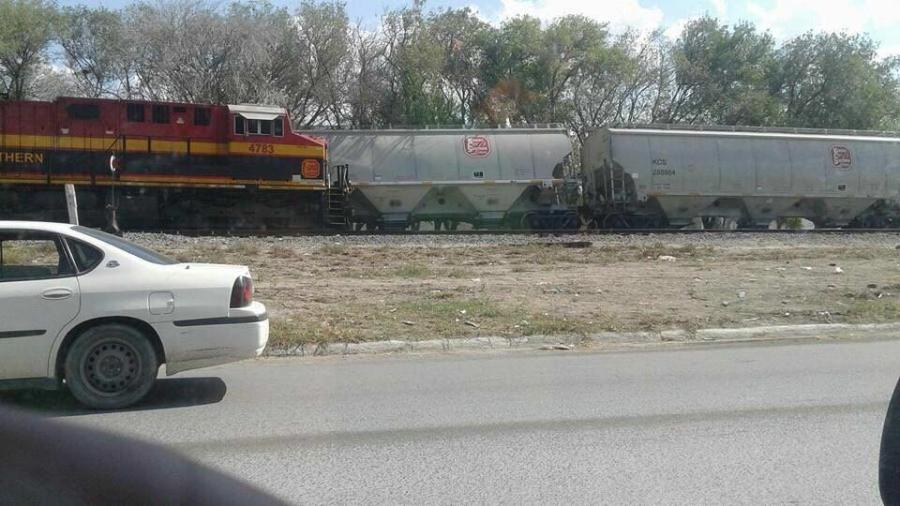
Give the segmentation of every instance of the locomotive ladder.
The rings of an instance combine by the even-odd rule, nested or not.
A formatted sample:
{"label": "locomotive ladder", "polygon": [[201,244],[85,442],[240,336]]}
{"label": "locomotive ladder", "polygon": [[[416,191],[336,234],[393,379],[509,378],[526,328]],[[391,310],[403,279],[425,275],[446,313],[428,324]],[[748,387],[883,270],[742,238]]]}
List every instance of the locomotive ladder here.
{"label": "locomotive ladder", "polygon": [[608,168],[608,182],[606,199],[607,197],[608,206],[617,209],[624,207],[626,203],[626,178],[624,169],[615,167],[611,163]]}
{"label": "locomotive ladder", "polygon": [[324,217],[326,225],[332,227],[346,227],[349,222],[346,206],[346,202],[349,192],[349,182],[348,167],[345,165],[334,166],[335,172],[335,178],[329,181],[325,194],[325,215]]}
{"label": "locomotive ladder", "polygon": [[626,215],[627,197],[627,183],[624,169],[611,164],[605,164],[601,170],[607,172],[601,180],[602,184],[602,204],[600,212],[594,211],[594,220],[599,228],[613,228],[628,227],[629,219]]}

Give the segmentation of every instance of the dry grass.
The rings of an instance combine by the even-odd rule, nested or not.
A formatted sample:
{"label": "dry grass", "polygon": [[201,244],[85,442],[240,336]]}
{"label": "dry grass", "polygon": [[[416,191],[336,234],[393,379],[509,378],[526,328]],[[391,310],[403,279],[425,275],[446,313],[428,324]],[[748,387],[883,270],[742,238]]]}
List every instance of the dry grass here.
{"label": "dry grass", "polygon": [[282,318],[273,318],[270,322],[270,335],[269,346],[279,348],[286,348],[298,345],[321,344],[333,342],[359,342],[363,340],[362,336],[343,326],[327,320],[312,326],[309,321],[302,319],[280,317]]}
{"label": "dry grass", "polygon": [[[661,240],[595,241],[594,246],[573,248],[558,244],[530,243],[526,245],[372,246],[327,242],[311,247],[293,243],[240,239],[215,246],[191,240],[164,252],[190,260],[249,264],[257,282],[257,297],[266,304],[272,316],[271,344],[277,346],[397,339],[431,339],[439,337],[558,335],[577,336],[604,331],[656,331],[681,328],[690,332],[702,328],[826,322],[879,322],[900,320],[900,254],[890,245],[804,243],[801,237],[783,246],[743,242],[737,247],[723,240],[712,245]],[[834,273],[835,264],[843,267],[844,273]],[[659,260],[663,255],[675,257],[675,261]]]}
{"label": "dry grass", "polygon": [[850,306],[845,313],[845,321],[853,323],[876,323],[900,321],[900,303],[896,300],[891,300],[877,299],[857,302]]}
{"label": "dry grass", "polygon": [[518,324],[513,326],[514,334],[520,334],[524,336],[541,335],[566,335],[585,336],[593,332],[603,330],[608,330],[609,322],[605,320],[600,322],[589,321],[576,317],[572,317],[553,315],[546,313],[535,313],[529,318],[524,319]]}
{"label": "dry grass", "polygon": [[268,253],[272,256],[276,258],[294,258],[297,252],[292,248],[282,245],[275,245],[271,247]]}
{"label": "dry grass", "polygon": [[10,247],[6,245],[3,250],[3,261],[4,265],[22,265],[26,263],[26,255],[23,249],[20,248]]}
{"label": "dry grass", "polygon": [[198,245],[188,249],[172,251],[163,251],[180,262],[210,263],[223,263],[223,258],[233,255],[241,258],[258,254],[259,252],[258,248],[254,250],[247,246],[243,246],[239,249],[235,251],[226,251],[219,247],[207,245]]}
{"label": "dry grass", "polygon": [[738,260],[755,260],[778,261],[813,259],[828,258],[845,260],[846,259],[874,259],[884,254],[876,249],[856,246],[824,246],[826,247],[792,249],[788,248],[763,248],[740,252],[729,253],[729,257]]}
{"label": "dry grass", "polygon": [[327,243],[322,245],[318,248],[318,252],[324,255],[332,256],[337,255],[345,255],[349,253],[349,249],[346,245],[338,243]]}
{"label": "dry grass", "polygon": [[7,265],[48,265],[57,263],[59,255],[54,244],[50,241],[32,241],[8,241],[3,244],[3,262]]}
{"label": "dry grass", "polygon": [[430,268],[421,264],[406,264],[408,265],[403,265],[393,270],[392,275],[396,277],[404,279],[417,278],[423,278],[432,276],[433,274]]}

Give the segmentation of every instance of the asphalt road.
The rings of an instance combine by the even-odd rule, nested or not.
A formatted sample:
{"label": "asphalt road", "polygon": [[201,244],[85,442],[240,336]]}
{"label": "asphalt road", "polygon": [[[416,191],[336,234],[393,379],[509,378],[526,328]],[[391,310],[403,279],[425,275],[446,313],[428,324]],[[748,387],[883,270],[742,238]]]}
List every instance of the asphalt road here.
{"label": "asphalt road", "polygon": [[877,454],[884,412],[900,370],[900,341],[739,346],[707,346],[673,350],[605,353],[553,352],[250,361],[165,379],[143,409],[113,413],[83,413],[62,397],[19,395],[10,400],[64,421],[118,432],[161,443],[196,459],[236,475],[293,502],[375,504],[488,503],[605,504],[858,504],[877,503]]}

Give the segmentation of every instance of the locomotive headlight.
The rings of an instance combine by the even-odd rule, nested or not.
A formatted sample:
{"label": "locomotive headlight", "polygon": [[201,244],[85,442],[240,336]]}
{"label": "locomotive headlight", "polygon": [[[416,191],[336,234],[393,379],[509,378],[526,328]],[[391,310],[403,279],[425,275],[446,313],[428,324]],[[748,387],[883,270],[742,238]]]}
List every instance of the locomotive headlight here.
{"label": "locomotive headlight", "polygon": [[321,171],[319,161],[314,159],[307,159],[302,161],[301,166],[301,174],[303,178],[308,179],[312,179],[321,177]]}

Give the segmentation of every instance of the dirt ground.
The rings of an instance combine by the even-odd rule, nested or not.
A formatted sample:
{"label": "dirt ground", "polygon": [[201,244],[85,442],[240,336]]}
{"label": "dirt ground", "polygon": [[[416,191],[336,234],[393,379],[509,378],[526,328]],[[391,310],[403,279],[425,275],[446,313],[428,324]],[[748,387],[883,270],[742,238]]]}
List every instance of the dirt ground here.
{"label": "dirt ground", "polygon": [[446,239],[393,242],[390,237],[371,242],[358,238],[276,239],[191,239],[168,236],[165,241],[133,238],[181,260],[249,264],[256,283],[256,297],[268,306],[272,320],[272,346],[338,341],[349,342],[391,339],[432,339],[438,337],[553,335],[577,335],[595,332],[755,326],[773,324],[900,321],[900,234],[856,234],[847,236],[738,234],[712,237],[697,235],[575,237],[552,240],[531,239],[515,244]]}

